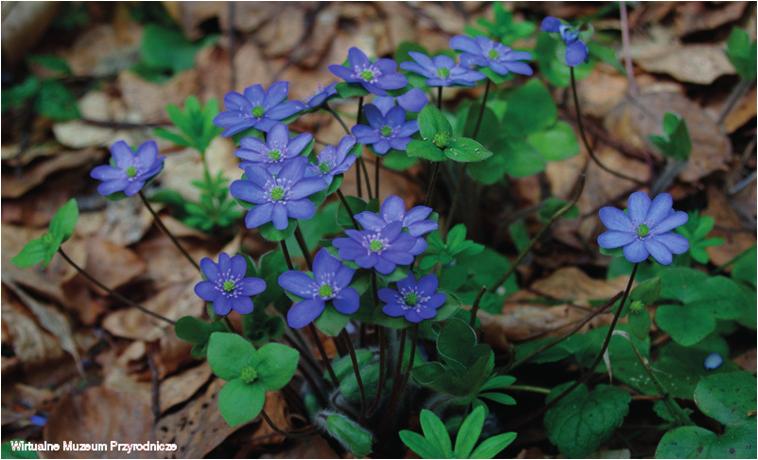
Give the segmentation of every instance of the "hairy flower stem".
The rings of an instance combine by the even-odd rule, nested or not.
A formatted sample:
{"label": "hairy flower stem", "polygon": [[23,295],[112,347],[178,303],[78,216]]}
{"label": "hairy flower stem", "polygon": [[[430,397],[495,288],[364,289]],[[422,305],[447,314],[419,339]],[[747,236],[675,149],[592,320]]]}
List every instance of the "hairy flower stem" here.
{"label": "hairy flower stem", "polygon": [[367,407],[366,402],[366,396],[365,389],[361,375],[360,369],[355,350],[350,337],[344,328],[339,334],[347,348],[352,364],[353,369],[359,389],[361,400],[361,411],[360,409],[361,418],[364,419],[365,417]]}
{"label": "hairy flower stem", "polygon": [[282,239],[281,241],[280,239],[280,244],[283,254],[286,263],[289,270],[294,270],[295,268],[290,255],[288,248],[284,239]]}
{"label": "hairy flower stem", "polygon": [[322,387],[316,383],[316,380],[313,376],[313,372],[322,381],[324,380],[321,376],[320,367],[315,360],[310,350],[304,342],[300,343],[294,338],[289,335],[285,330],[284,338],[291,346],[299,351],[304,360],[299,363],[299,367],[303,376],[313,390],[320,403],[325,406],[328,402],[328,399]]}
{"label": "hairy flower stem", "polygon": [[201,270],[199,265],[183,247],[176,238],[165,226],[158,214],[152,207],[142,191],[139,191],[139,196],[153,217],[155,222],[164,234],[166,234],[177,248],[192,265],[199,271]]}
{"label": "hairy flower stem", "polygon": [[442,94],[443,88],[444,87],[441,86],[437,87],[437,108],[441,110],[442,106]]}
{"label": "hairy flower stem", "polygon": [[295,439],[308,437],[317,431],[315,427],[311,426],[306,427],[300,430],[289,432],[286,431],[277,426],[264,410],[261,410],[260,415],[264,420],[272,429],[274,431],[283,436]]}
{"label": "hairy flower stem", "polygon": [[[402,372],[402,364],[404,353],[402,346],[397,368],[400,374],[395,377],[399,380],[399,385],[395,385],[396,392],[393,391],[395,397],[391,399],[386,418],[386,420],[393,420],[400,398],[406,386],[412,370],[418,341],[418,324],[414,324],[412,328],[412,338],[408,364],[406,370]],[[402,339],[406,339],[404,335]]]}
{"label": "hairy flower stem", "polygon": [[406,341],[407,329],[402,329],[400,332],[399,343],[400,341],[397,358],[393,375],[393,383],[387,410],[383,419],[390,423],[391,419],[386,417],[387,414],[393,414],[395,410],[394,406],[396,405],[398,399],[402,370],[402,358],[404,354],[405,343]]}
{"label": "hairy flower stem", "polygon": [[633,177],[620,172],[618,172],[608,167],[599,160],[589,142],[584,128],[583,119],[580,106],[577,89],[574,68],[570,66],[570,76],[571,86],[576,116],[577,124],[580,134],[581,139],[592,161],[605,171],[619,178],[633,182],[639,185],[644,185],[644,183]]}
{"label": "hairy flower stem", "polygon": [[545,406],[544,410],[554,406],[562,399],[582,384],[586,384],[592,376],[593,372],[602,361],[605,354],[608,348],[616,326],[624,308],[624,305],[630,293],[639,266],[639,262],[634,265],[626,287],[618,308],[615,313],[603,343],[599,352],[583,377],[562,392]]}
{"label": "hairy flower stem", "polygon": [[129,299],[123,296],[114,290],[106,286],[77,264],[59,247],[58,252],[64,259],[69,264],[79,273],[92,283],[119,300],[127,304],[152,317],[165,322],[174,326],[175,321],[148,309],[140,304]]}
{"label": "hairy flower stem", "polygon": [[573,198],[552,215],[550,218],[530,241],[527,245],[518,255],[516,259],[505,273],[493,285],[489,287],[489,292],[494,292],[502,285],[506,282],[533,247],[550,227],[557,220],[569,211],[577,202],[583,191],[586,180],[586,164],[584,169],[580,176],[578,184],[575,185],[575,190]]}
{"label": "hairy flower stem", "polygon": [[371,406],[368,411],[367,416],[370,417],[375,413],[380,401],[386,378],[386,343],[384,335],[384,328],[380,326],[377,326],[377,331],[379,346],[379,378],[375,396]]}
{"label": "hairy flower stem", "polygon": [[345,208],[349,215],[354,227],[358,230],[359,227],[352,210],[344,195],[340,189],[339,190],[338,188],[336,192],[342,204]]}
{"label": "hairy flower stem", "polygon": [[436,189],[436,185],[439,174],[440,168],[440,162],[435,162],[433,167],[432,174],[426,193],[424,203],[425,206],[431,206],[435,189]]}
{"label": "hairy flower stem", "polygon": [[303,235],[299,225],[297,225],[294,232],[297,242],[306,261],[307,267],[308,265],[309,270],[312,269],[312,258],[310,253],[308,249]]}
{"label": "hairy flower stem", "polygon": [[[361,157],[358,158],[359,163],[356,168],[356,181],[357,193],[358,197],[363,198],[361,179],[360,165]],[[364,99],[362,96],[359,98],[356,118],[356,124],[360,123],[363,110]]]}
{"label": "hairy flower stem", "polygon": [[367,194],[369,200],[373,199],[373,192],[370,183],[368,169],[362,156],[358,158],[358,166],[362,171],[364,180],[366,184]]}
{"label": "hairy flower stem", "polygon": [[472,134],[472,138],[476,139],[480,129],[483,116],[487,102],[489,93],[490,92],[491,82],[489,78],[486,81],[485,90],[480,106],[478,115],[474,130]]}
{"label": "hairy flower stem", "polygon": [[324,109],[334,117],[337,122],[341,125],[346,134],[350,134],[350,131],[348,127],[344,121],[336,111],[327,104],[329,103],[325,103],[324,105]]}
{"label": "hairy flower stem", "polygon": [[382,159],[380,156],[376,156],[374,166],[374,180],[375,190],[374,195],[378,201],[380,199],[380,171]]}
{"label": "hairy flower stem", "polygon": [[482,286],[479,292],[476,297],[472,306],[470,319],[469,324],[472,329],[475,327],[477,315],[480,306],[480,302],[484,294],[487,290],[486,286]]}
{"label": "hairy flower stem", "polygon": [[322,360],[322,364],[327,370],[329,374],[331,380],[335,388],[339,388],[339,381],[337,378],[334,370],[324,348],[323,344],[320,339],[317,331],[314,325],[312,323],[307,326],[311,335],[312,339],[316,345]]}

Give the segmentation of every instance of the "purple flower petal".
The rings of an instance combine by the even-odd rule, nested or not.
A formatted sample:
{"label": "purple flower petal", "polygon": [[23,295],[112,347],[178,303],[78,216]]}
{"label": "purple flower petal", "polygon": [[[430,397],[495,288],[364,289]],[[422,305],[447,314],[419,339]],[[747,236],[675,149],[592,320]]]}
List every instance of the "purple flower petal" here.
{"label": "purple flower petal", "polygon": [[271,221],[276,229],[281,231],[287,229],[289,222],[288,217],[287,208],[284,204],[280,203],[274,203],[273,206]]}
{"label": "purple flower petal", "polygon": [[540,27],[542,31],[549,32],[558,32],[561,24],[561,21],[557,18],[550,16],[546,16],[543,20]]}
{"label": "purple flower petal", "polygon": [[655,235],[662,234],[674,229],[686,223],[688,219],[687,213],[682,211],[675,211],[655,226],[651,228],[651,233]]}
{"label": "purple flower petal", "polygon": [[396,303],[386,303],[382,309],[383,313],[391,317],[399,317],[405,315],[405,309],[400,305]]}
{"label": "purple flower petal", "polygon": [[432,274],[423,277],[418,281],[417,286],[420,292],[421,293],[426,296],[430,296],[437,291],[438,285],[437,277]]}
{"label": "purple flower petal", "polygon": [[345,314],[353,314],[360,308],[360,298],[356,290],[352,288],[346,288],[341,290],[337,296],[332,302],[335,309],[339,312]]}
{"label": "purple flower petal", "polygon": [[266,284],[264,280],[259,278],[254,278],[250,277],[248,278],[242,278],[237,284],[239,291],[240,295],[248,296],[252,296],[262,293],[266,288]]}
{"label": "purple flower petal", "polygon": [[304,327],[311,323],[321,315],[325,307],[325,302],[320,299],[305,299],[305,300],[295,303],[289,310],[287,314],[287,322],[289,326],[295,329],[299,329]]}
{"label": "purple flower petal", "polygon": [[654,259],[659,263],[663,265],[667,265],[671,264],[672,260],[672,254],[663,244],[659,242],[654,238],[649,238],[644,241],[645,248]]}
{"label": "purple flower petal", "polygon": [[610,230],[599,235],[597,241],[599,246],[605,249],[611,249],[621,247],[626,245],[637,239],[637,235],[635,233]]}
{"label": "purple flower petal", "polygon": [[195,294],[202,299],[210,302],[215,301],[220,294],[219,292],[211,281],[201,281],[195,285],[194,290]]}
{"label": "purple flower petal", "polygon": [[381,206],[381,215],[385,222],[395,222],[399,221],[402,222],[405,214],[405,205],[402,199],[395,195],[391,195],[385,199]]}
{"label": "purple flower petal", "polygon": [[624,246],[623,251],[624,256],[629,262],[634,263],[638,263],[646,260],[649,254],[644,244],[641,240],[637,240],[628,245]]}
{"label": "purple flower petal", "polygon": [[254,303],[250,297],[239,297],[230,299],[231,308],[235,311],[240,314],[248,314],[252,312],[254,308]]}
{"label": "purple flower petal", "polygon": [[587,47],[582,41],[578,40],[566,46],[565,59],[567,65],[573,67],[581,64],[587,61],[589,52]]}
{"label": "purple flower petal", "polygon": [[686,252],[689,248],[689,243],[687,239],[681,235],[672,232],[662,233],[664,234],[655,235],[654,238],[665,246],[670,251],[675,254],[682,254]]}
{"label": "purple flower petal", "polygon": [[273,208],[273,204],[269,203],[265,203],[254,207],[247,212],[245,219],[245,224],[246,228],[251,229],[259,227],[264,224],[270,222],[272,218]]}
{"label": "purple flower petal", "polygon": [[636,230],[635,226],[626,214],[622,211],[613,207],[604,207],[599,210],[599,217],[603,224],[609,229],[619,231],[632,232]]}
{"label": "purple flower petal", "polygon": [[294,270],[290,270],[281,274],[278,279],[278,283],[280,287],[289,292],[303,298],[311,298],[314,292],[317,288],[315,281],[302,272]]}
{"label": "purple flower petal", "polygon": [[226,297],[220,294],[213,302],[214,311],[217,315],[221,316],[225,316],[229,314],[232,308],[230,300]]}
{"label": "purple flower petal", "polygon": [[207,279],[212,282],[216,282],[218,278],[219,273],[216,265],[209,257],[204,257],[200,262],[201,270]]}

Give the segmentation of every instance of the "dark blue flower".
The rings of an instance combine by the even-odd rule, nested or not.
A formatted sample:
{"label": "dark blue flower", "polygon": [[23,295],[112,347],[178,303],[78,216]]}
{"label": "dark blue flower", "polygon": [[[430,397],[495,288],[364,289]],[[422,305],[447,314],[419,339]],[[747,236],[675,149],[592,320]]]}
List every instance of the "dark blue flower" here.
{"label": "dark blue flower", "polygon": [[637,263],[645,260],[651,255],[659,264],[668,265],[672,262],[672,254],[681,254],[687,251],[689,246],[687,239],[672,231],[688,221],[688,213],[681,211],[672,210],[672,197],[667,193],[661,193],[651,201],[647,194],[641,191],[632,193],[629,198],[627,212],[613,207],[604,207],[599,210],[599,217],[608,230],[600,235],[597,240],[600,247],[607,249],[623,247],[623,253],[628,262]]}
{"label": "dark blue flower", "polygon": [[432,274],[426,275],[417,281],[411,272],[405,279],[397,282],[397,289],[383,288],[378,291],[378,296],[385,304],[382,310],[387,316],[398,317],[404,316],[407,321],[416,323],[436,317],[437,309],[444,305],[446,298],[445,294],[437,292],[438,286],[438,281],[436,276]]}
{"label": "dark blue flower", "polygon": [[313,164],[309,165],[308,175],[322,177],[329,185],[335,176],[345,173],[355,162],[357,158],[352,152],[353,147],[357,144],[354,136],[347,135],[342,138],[337,146],[328,145],[317,155],[317,164]]}
{"label": "dark blue flower", "polygon": [[489,68],[497,74],[502,76],[512,73],[530,76],[533,72],[531,67],[523,61],[531,59],[530,52],[516,51],[502,44],[481,36],[472,38],[467,36],[459,35],[451,38],[450,43],[451,48],[462,52],[461,59],[462,65],[469,67],[476,66]]}
{"label": "dark blue flower", "polygon": [[560,19],[550,16],[544,18],[541,24],[541,29],[546,32],[553,33],[558,33],[566,46],[565,57],[565,61],[568,66],[573,67],[586,62],[589,56],[589,51],[587,46],[583,41],[579,39],[580,35],[578,29],[562,22]]}
{"label": "dark blue flower", "polygon": [[330,99],[338,94],[336,88],[336,83],[332,83],[324,87],[319,85],[316,92],[304,103],[310,109],[315,109],[320,107],[326,102]]}
{"label": "dark blue flower", "polygon": [[243,255],[236,255],[232,257],[223,252],[219,254],[217,265],[208,257],[201,259],[200,266],[203,274],[206,279],[196,284],[194,289],[196,294],[202,299],[208,302],[212,302],[214,310],[217,315],[224,316],[228,314],[233,310],[241,314],[248,314],[253,311],[254,305],[251,297],[261,293],[266,289],[266,282],[260,278],[246,277],[247,269],[247,263]]}
{"label": "dark blue flower", "polygon": [[288,127],[281,123],[276,123],[266,135],[266,141],[264,142],[254,137],[246,137],[241,140],[240,145],[241,148],[236,151],[236,156],[243,160],[240,165],[243,169],[252,164],[261,164],[265,166],[269,166],[271,171],[278,171],[285,161],[298,156],[313,139],[312,135],[307,133],[302,133],[290,139]]}
{"label": "dark blue flower", "polygon": [[401,95],[396,97],[390,96],[378,96],[373,99],[372,104],[379,108],[383,116],[386,116],[389,111],[395,106],[399,106],[407,112],[418,113],[425,107],[428,102],[428,99],[424,91],[418,88],[413,88]]}
{"label": "dark blue flower", "polygon": [[232,183],[230,187],[230,192],[235,198],[254,204],[245,217],[245,224],[247,228],[256,228],[271,221],[277,230],[285,230],[289,223],[289,218],[298,219],[310,219],[316,211],[315,205],[307,197],[328,187],[325,181],[318,177],[305,177],[305,171],[309,161],[304,157],[296,157],[286,162],[278,173],[274,174],[262,165],[251,164],[245,168],[245,177]]}
{"label": "dark blue flower", "polygon": [[408,55],[416,62],[404,62],[399,65],[403,69],[418,74],[427,78],[426,82],[428,86],[436,87],[440,86],[444,87],[457,85],[464,86],[472,86],[477,82],[486,78],[484,74],[456,64],[455,60],[446,55],[439,55],[432,58],[422,53],[411,51]]}
{"label": "dark blue flower", "polygon": [[406,212],[405,205],[402,199],[395,195],[391,195],[382,203],[379,214],[367,211],[356,214],[355,218],[365,230],[379,231],[388,224],[395,222],[401,222],[403,230],[407,231],[412,237],[416,238],[416,242],[409,252],[415,256],[424,252],[427,247],[427,242],[421,237],[437,229],[438,223],[428,218],[432,211],[432,208],[425,206],[415,206]]}
{"label": "dark blue flower", "polygon": [[333,74],[349,83],[361,84],[368,91],[377,95],[385,95],[387,90],[393,90],[405,87],[407,83],[406,77],[397,71],[397,64],[394,60],[385,58],[379,59],[372,63],[368,58],[359,48],[351,47],[348,53],[348,63],[346,66],[340,65],[330,65],[329,69]]}
{"label": "dark blue flower", "polygon": [[331,302],[334,307],[338,312],[348,315],[356,312],[360,305],[360,297],[356,290],[349,287],[355,271],[345,266],[337,259],[329,254],[326,249],[320,249],[314,258],[312,277],[301,271],[292,270],[282,273],[278,279],[279,285],[287,291],[303,299],[292,306],[287,313],[287,322],[290,327],[297,329],[301,328],[311,323],[321,315],[325,308],[327,302]]}
{"label": "dark blue flower", "polygon": [[224,98],[226,111],[219,113],[213,120],[216,125],[224,129],[223,135],[228,137],[250,128],[254,128],[261,131],[269,131],[278,121],[286,119],[304,109],[305,105],[299,101],[287,101],[289,83],[285,81],[277,81],[271,85],[267,91],[263,89],[262,85],[258,84],[247,87],[242,94],[232,91],[226,94]]}
{"label": "dark blue flower", "polygon": [[333,245],[338,249],[340,258],[353,261],[361,268],[373,268],[379,273],[388,274],[394,271],[397,265],[410,265],[414,258],[410,252],[417,240],[409,234],[402,231],[402,223],[394,222],[378,230],[355,230],[349,229],[345,231],[347,238],[334,238]]}
{"label": "dark blue flower", "polygon": [[132,196],[138,193],[148,181],[160,173],[163,168],[165,157],[159,155],[157,144],[151,140],[140,145],[135,154],[125,141],[121,140],[114,143],[110,149],[111,155],[110,164],[97,166],[90,173],[91,177],[102,182],[98,187],[98,192],[105,197],[121,191],[127,196]]}
{"label": "dark blue flower", "polygon": [[355,125],[351,130],[359,143],[366,145],[372,145],[374,152],[380,155],[384,155],[392,148],[398,150],[405,150],[413,134],[419,130],[416,120],[406,121],[406,112],[399,106],[392,107],[384,116],[378,107],[373,104],[369,104],[364,107],[364,112],[368,125]]}
{"label": "dark blue flower", "polygon": [[708,354],[704,360],[704,368],[707,370],[714,370],[720,367],[723,363],[723,357],[719,353],[713,352]]}

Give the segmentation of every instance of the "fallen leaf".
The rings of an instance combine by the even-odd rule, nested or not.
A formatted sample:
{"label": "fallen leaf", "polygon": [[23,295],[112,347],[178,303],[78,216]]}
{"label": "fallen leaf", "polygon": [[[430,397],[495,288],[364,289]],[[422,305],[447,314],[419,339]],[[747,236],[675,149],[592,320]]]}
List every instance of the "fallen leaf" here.
{"label": "fallen leaf", "polygon": [[745,370],[754,374],[756,373],[756,348],[752,348],[735,357],[731,360]]}
{"label": "fallen leaf", "polygon": [[[146,264],[136,253],[129,249],[100,238],[92,238],[87,240],[87,261],[85,267],[86,271],[93,275],[101,282],[111,289],[116,289],[144,273],[146,269]],[[95,286],[94,288],[101,295],[107,294]]]}
{"label": "fallen leaf", "polygon": [[174,406],[184,402],[194,395],[201,387],[205,385],[211,375],[211,370],[207,363],[203,362],[202,364],[166,379],[161,382],[160,387],[160,409],[162,413]]}
{"label": "fallen leaf", "polygon": [[710,3],[711,2],[687,2],[677,6],[674,24],[677,35],[681,36],[700,31],[712,31],[723,25],[740,19],[748,4],[747,2]]}
{"label": "fallen leaf", "polygon": [[[138,140],[133,131],[121,131],[107,127],[96,126],[80,120],[74,120],[66,122],[54,123],[53,132],[57,141],[68,148],[79,149],[90,147],[107,147],[117,140],[124,140],[131,145],[135,144]],[[126,121],[125,107],[116,99],[101,91],[91,91],[78,100],[78,106],[83,118],[101,121]]]}
{"label": "fallen leaf", "polygon": [[[199,189],[190,183],[195,180],[201,180],[203,176],[202,160],[196,151],[187,148],[181,152],[168,155],[165,162],[165,170],[161,177],[161,182],[164,187],[177,191],[188,200],[199,201]],[[235,148],[231,140],[223,137],[216,137],[208,147],[206,154],[207,161],[211,175],[215,175],[222,171],[229,181],[239,179],[243,173],[239,166],[239,161],[234,154]]]}
{"label": "fallen leaf", "polygon": [[72,47],[65,50],[63,54],[69,65],[74,75],[112,76],[123,70],[130,68],[139,61],[139,47],[143,29],[136,22],[132,22],[129,28],[119,30],[109,24],[97,25],[79,35]]}
{"label": "fallen leaf", "polygon": [[708,205],[703,214],[711,216],[715,220],[716,224],[709,237],[720,237],[725,241],[722,245],[706,247],[710,260],[716,265],[723,265],[755,244],[755,236],[753,232],[744,230],[742,222],[739,216],[734,210],[722,192],[714,186],[708,188],[707,194],[708,198]]}
{"label": "fallen leaf", "polygon": [[89,234],[98,236],[116,245],[127,246],[140,241],[152,225],[153,218],[142,202],[137,198],[114,201],[106,201],[106,206],[103,212],[97,213],[82,213],[80,217],[81,226],[95,231]]}
{"label": "fallen leaf", "polygon": [[279,57],[289,54],[300,42],[305,29],[304,26],[306,11],[310,7],[305,5],[295,3],[290,5],[286,3],[281,5],[275,16],[264,23],[260,29],[256,34],[256,38],[261,45],[264,55],[269,58]]}
{"label": "fallen leaf", "polygon": [[260,458],[283,459],[308,458],[309,459],[331,459],[340,458],[339,455],[322,436],[316,435],[300,440],[294,440],[292,447],[288,447],[284,449],[261,455]]}
{"label": "fallen leaf", "polygon": [[731,134],[752,120],[756,118],[756,88],[754,85],[740,100],[729,113],[724,120],[723,125],[727,133]]}
{"label": "fallen leaf", "polygon": [[10,171],[3,171],[2,180],[2,194],[4,198],[17,198],[23,195],[45,181],[49,176],[57,172],[70,169],[81,168],[91,164],[101,156],[97,150],[91,149],[79,151],[71,151],[63,152],[49,159],[41,161],[26,168],[22,175],[17,175]]}
{"label": "fallen leaf", "polygon": [[30,316],[26,313],[21,305],[9,299],[7,295],[3,290],[2,313],[3,335],[3,342],[8,341],[13,351],[14,356],[18,358],[21,363],[29,365],[36,365],[51,361],[63,355],[63,351],[54,337],[41,329]]}
{"label": "fallen leaf", "polygon": [[158,122],[168,119],[164,108],[169,104],[183,106],[185,100],[188,96],[199,92],[198,79],[199,81],[197,70],[191,69],[177,74],[165,82],[159,84],[146,81],[131,71],[122,71],[119,75],[117,81],[119,87],[131,121],[142,122]]}

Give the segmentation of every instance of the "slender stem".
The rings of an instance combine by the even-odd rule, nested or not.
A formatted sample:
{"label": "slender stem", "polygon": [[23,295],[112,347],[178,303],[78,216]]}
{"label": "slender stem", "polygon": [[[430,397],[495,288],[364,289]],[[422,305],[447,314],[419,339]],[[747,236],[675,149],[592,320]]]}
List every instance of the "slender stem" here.
{"label": "slender stem", "polygon": [[[358,157],[359,163],[356,169],[356,181],[357,193],[358,197],[363,198],[362,188],[361,177],[360,165],[361,157]],[[363,97],[359,97],[356,119],[356,124],[360,124],[360,122],[363,110],[363,105],[364,101]]]}
{"label": "slender stem", "polygon": [[299,351],[304,360],[299,363],[301,373],[315,393],[321,404],[326,405],[328,401],[328,399],[322,387],[316,383],[316,379],[312,376],[312,371],[323,381],[320,370],[320,368],[307,345],[303,343],[300,343],[287,333],[287,328],[285,328],[285,333],[284,338],[291,346]]}
{"label": "slender stem", "polygon": [[[398,378],[400,379],[400,384],[397,390],[397,395],[393,404],[391,401],[389,412],[387,416],[387,420],[392,420],[397,407],[398,403],[407,383],[413,368],[413,364],[415,357],[416,350],[418,342],[418,331],[419,325],[415,323],[412,329],[412,341],[408,364],[406,370],[402,372]],[[402,364],[402,353],[401,355],[400,364]]]}
{"label": "slender stem", "polygon": [[196,261],[192,257],[182,246],[176,238],[165,226],[159,216],[149,203],[149,202],[142,191],[139,191],[139,195],[141,199],[147,208],[154,218],[155,222],[162,231],[170,238],[173,243],[190,263],[199,271],[201,271],[200,267]]}
{"label": "slender stem", "polygon": [[378,201],[381,197],[379,196],[380,190],[380,171],[382,159],[380,156],[376,156],[374,166],[374,180],[375,190],[374,195]]}
{"label": "slender stem", "polygon": [[393,378],[393,383],[386,415],[390,415],[384,419],[390,422],[395,411],[395,407],[399,398],[399,389],[401,385],[402,377],[402,367],[407,331],[407,329],[402,329],[400,333],[400,342]]}
{"label": "slender stem", "polygon": [[374,400],[368,412],[369,417],[374,414],[380,401],[386,378],[386,341],[384,335],[384,328],[380,326],[377,326],[378,339],[379,343],[379,379]]}
{"label": "slender stem", "polygon": [[479,310],[480,302],[484,294],[487,290],[486,286],[482,286],[474,301],[471,311],[470,320],[469,324],[472,329],[475,327],[476,320],[478,311]]}
{"label": "slender stem", "polygon": [[460,193],[463,183],[467,180],[465,172],[466,170],[466,164],[459,164],[455,167],[459,172],[452,198],[452,202],[451,204],[441,232],[442,236],[446,236],[451,225],[459,202],[459,198],[462,194]]}
{"label": "slender stem", "polygon": [[237,332],[235,329],[228,316],[224,316],[223,315],[222,320],[228,328],[230,332],[237,333]]}
{"label": "slender stem", "polygon": [[748,89],[753,85],[754,81],[745,80],[741,80],[733,89],[729,95],[718,117],[717,124],[722,125],[737,103]]}
{"label": "slender stem", "polygon": [[444,87],[441,86],[437,87],[437,108],[440,109],[442,108],[442,94],[443,88]]}
{"label": "slender stem", "polygon": [[626,287],[617,310],[614,315],[613,319],[600,350],[592,364],[588,369],[584,377],[578,380],[552,400],[546,405],[545,409],[552,407],[559,401],[570,393],[579,386],[587,383],[595,370],[602,360],[608,348],[616,326],[623,310],[625,302],[628,297],[639,266],[639,262],[634,265]]}
{"label": "slender stem", "polygon": [[68,263],[79,273],[92,283],[124,303],[136,308],[140,311],[148,315],[172,325],[176,322],[160,314],[153,312],[140,304],[129,299],[123,296],[114,290],[106,286],[90,274],[77,264],[59,247],[58,252],[64,259]]}
{"label": "slender stem", "polygon": [[358,164],[360,170],[361,168],[363,175],[365,181],[367,194],[370,201],[373,197],[373,192],[370,183],[368,169],[362,156],[358,158]]}
{"label": "slender stem", "polygon": [[356,220],[353,212],[349,204],[346,199],[346,198],[340,189],[336,189],[338,190],[336,192],[341,202],[347,211],[355,228],[358,229],[358,224]]}
{"label": "slender stem", "polygon": [[476,139],[480,128],[489,94],[491,85],[491,82],[488,77],[485,87],[485,91],[480,106],[479,112],[474,131],[473,130],[472,138]]}
{"label": "slender stem", "polygon": [[629,93],[633,96],[638,96],[639,91],[634,74],[634,69],[632,61],[630,40],[628,15],[627,13],[626,2],[622,0],[620,3],[620,15],[622,38],[622,49],[629,86]]}
{"label": "slender stem", "polygon": [[344,328],[340,334],[341,337],[347,348],[352,364],[353,369],[359,389],[361,400],[361,417],[363,418],[365,415],[367,407],[366,402],[366,396],[365,389],[361,375],[359,365],[354,347],[350,338]]}
{"label": "slender stem", "polygon": [[542,394],[547,395],[552,391],[548,388],[543,387],[528,385],[511,385],[506,389],[514,391],[521,391]]}
{"label": "slender stem", "polygon": [[277,433],[286,437],[295,438],[300,438],[307,437],[311,435],[316,433],[315,427],[311,426],[298,431],[292,432],[288,432],[284,430],[277,426],[264,410],[261,410],[260,415],[269,426]]}
{"label": "slender stem", "polygon": [[290,255],[288,248],[284,239],[282,239],[281,241],[280,239],[280,244],[285,260],[286,263],[289,270],[294,270],[295,268]]}
{"label": "slender stem", "polygon": [[427,189],[424,204],[429,207],[432,203],[434,193],[436,188],[436,184],[439,174],[440,166],[441,162],[435,162],[433,167],[431,179]]}
{"label": "slender stem", "polygon": [[556,212],[551,217],[531,240],[528,244],[518,255],[516,259],[500,279],[489,288],[490,292],[495,292],[501,285],[505,283],[532,248],[541,238],[550,227],[557,220],[570,210],[577,202],[583,191],[586,180],[586,174],[583,172],[580,176],[573,198]]}
{"label": "slender stem", "polygon": [[308,249],[303,235],[298,224],[295,229],[295,235],[297,242],[306,261],[308,268],[312,270],[312,260],[311,255]]}
{"label": "slender stem", "polygon": [[328,103],[325,103],[324,106],[325,110],[331,114],[338,122],[341,126],[345,132],[346,134],[350,134],[350,131],[348,127],[337,112],[328,105]]}
{"label": "slender stem", "polygon": [[577,124],[583,144],[593,162],[597,164],[603,170],[617,177],[634,182],[639,185],[644,185],[644,183],[633,177],[613,170],[602,163],[596,155],[587,138],[583,123],[580,105],[577,90],[574,68],[570,66],[570,76],[573,98],[576,114]]}
{"label": "slender stem", "polygon": [[329,374],[331,380],[336,389],[339,387],[339,382],[337,378],[333,368],[320,339],[317,331],[314,325],[312,323],[308,325],[309,332],[311,333],[312,338],[316,345],[322,360],[322,364],[327,370]]}

